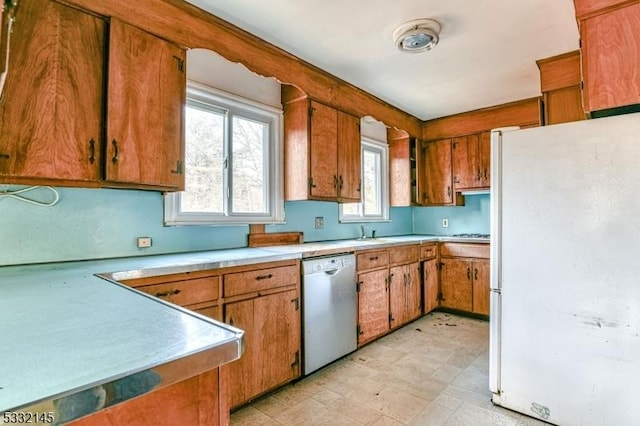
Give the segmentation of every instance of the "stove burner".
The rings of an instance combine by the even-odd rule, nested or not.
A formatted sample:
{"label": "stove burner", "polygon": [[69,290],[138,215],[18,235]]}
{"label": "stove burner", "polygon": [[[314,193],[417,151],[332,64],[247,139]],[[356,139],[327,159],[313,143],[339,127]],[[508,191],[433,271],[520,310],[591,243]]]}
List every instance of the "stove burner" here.
{"label": "stove burner", "polygon": [[453,237],[470,238],[490,238],[490,234],[470,233],[465,233],[461,234],[456,234],[452,235]]}

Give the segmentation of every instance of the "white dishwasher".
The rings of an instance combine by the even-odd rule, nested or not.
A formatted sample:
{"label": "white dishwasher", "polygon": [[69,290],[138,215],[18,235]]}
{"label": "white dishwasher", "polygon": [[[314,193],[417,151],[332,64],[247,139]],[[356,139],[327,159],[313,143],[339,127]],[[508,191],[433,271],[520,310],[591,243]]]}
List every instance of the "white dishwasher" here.
{"label": "white dishwasher", "polygon": [[357,305],[355,256],[350,254],[313,258],[302,261],[303,277],[302,289],[303,339],[303,374],[306,375],[357,349]]}

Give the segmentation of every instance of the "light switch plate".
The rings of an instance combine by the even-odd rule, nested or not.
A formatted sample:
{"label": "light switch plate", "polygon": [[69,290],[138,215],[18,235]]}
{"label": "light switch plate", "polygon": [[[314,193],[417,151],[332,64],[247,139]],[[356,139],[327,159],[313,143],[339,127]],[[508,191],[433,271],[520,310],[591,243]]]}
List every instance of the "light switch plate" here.
{"label": "light switch plate", "polygon": [[447,218],[443,218],[442,221],[442,226],[443,228],[447,228],[449,226],[449,222]]}

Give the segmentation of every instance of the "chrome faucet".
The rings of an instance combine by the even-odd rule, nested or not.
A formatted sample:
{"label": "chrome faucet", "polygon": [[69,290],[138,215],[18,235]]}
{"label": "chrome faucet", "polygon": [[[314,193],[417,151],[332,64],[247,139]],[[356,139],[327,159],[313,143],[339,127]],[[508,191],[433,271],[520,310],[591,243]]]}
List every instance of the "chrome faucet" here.
{"label": "chrome faucet", "polygon": [[359,238],[364,239],[368,238],[366,236],[365,229],[364,225],[361,225],[361,237]]}

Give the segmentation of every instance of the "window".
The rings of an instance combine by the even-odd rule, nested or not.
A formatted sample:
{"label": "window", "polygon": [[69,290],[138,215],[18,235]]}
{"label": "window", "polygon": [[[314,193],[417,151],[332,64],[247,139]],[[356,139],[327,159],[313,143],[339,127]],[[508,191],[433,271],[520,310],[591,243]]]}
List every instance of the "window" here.
{"label": "window", "polygon": [[165,224],[238,224],[283,222],[284,210],[282,198],[281,155],[281,111],[274,108],[243,99],[196,83],[189,83],[187,90],[187,102],[185,110],[185,191],[165,195]]}
{"label": "window", "polygon": [[385,221],[389,219],[388,208],[388,144],[366,138],[363,138],[361,143],[362,183],[362,202],[358,203],[340,204],[340,218],[341,222],[364,222],[369,221],[374,222]]}

